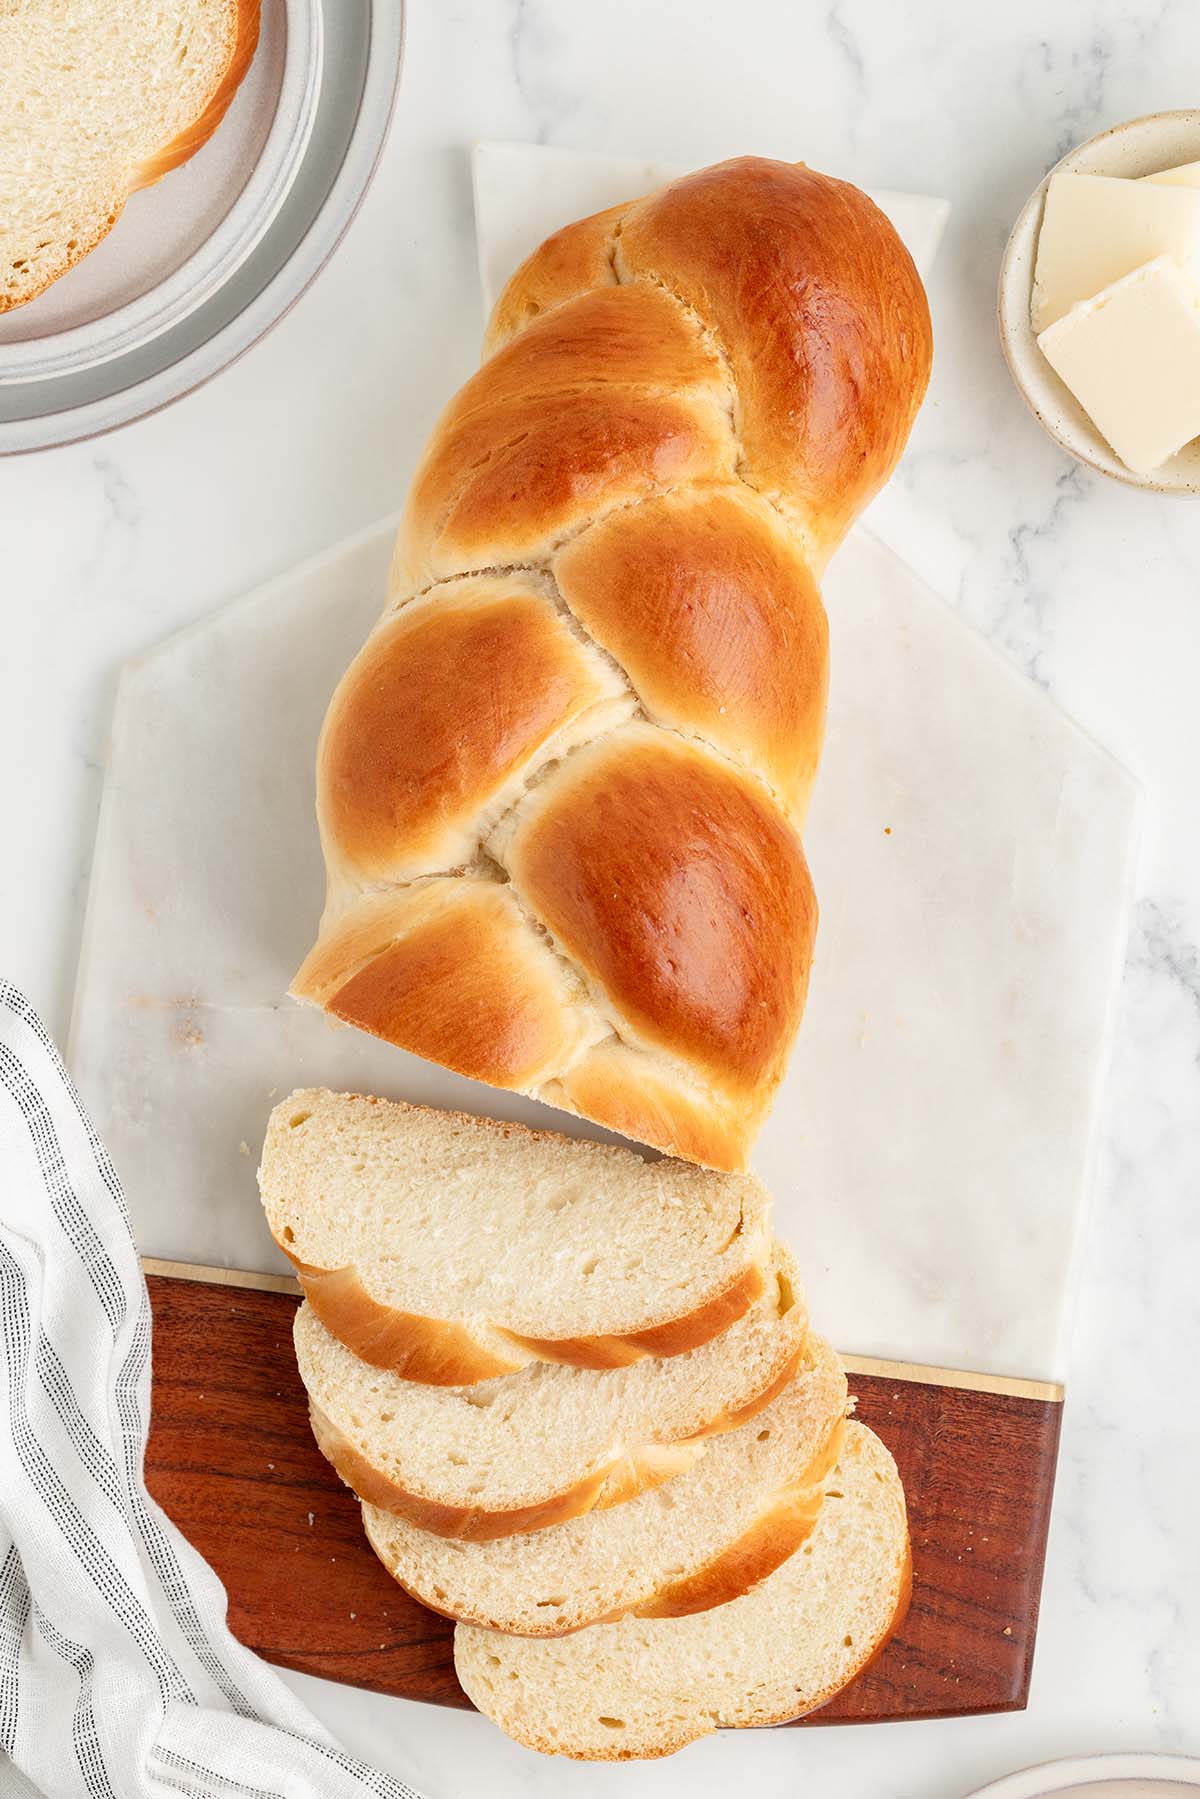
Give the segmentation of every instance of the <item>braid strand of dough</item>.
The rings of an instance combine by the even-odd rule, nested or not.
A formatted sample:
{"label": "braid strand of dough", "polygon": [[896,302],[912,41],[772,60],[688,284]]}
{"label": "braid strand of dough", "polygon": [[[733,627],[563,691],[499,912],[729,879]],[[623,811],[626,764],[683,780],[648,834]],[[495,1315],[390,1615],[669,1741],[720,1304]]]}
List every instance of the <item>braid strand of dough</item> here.
{"label": "braid strand of dough", "polygon": [[554,234],[518,271],[495,306],[482,366],[445,411],[419,463],[395,551],[387,609],[332,698],[318,750],[318,812],[329,883],[319,938],[291,989],[341,1019],[476,1079],[529,1093],[649,1144],[719,1169],[742,1169],[779,1081],[804,1006],[817,909],[799,834],[821,747],[829,640],[817,579],[829,555],[898,460],[927,383],[931,352],[928,310],[916,270],[888,221],[859,190],[799,166],[746,158],[716,166]]}

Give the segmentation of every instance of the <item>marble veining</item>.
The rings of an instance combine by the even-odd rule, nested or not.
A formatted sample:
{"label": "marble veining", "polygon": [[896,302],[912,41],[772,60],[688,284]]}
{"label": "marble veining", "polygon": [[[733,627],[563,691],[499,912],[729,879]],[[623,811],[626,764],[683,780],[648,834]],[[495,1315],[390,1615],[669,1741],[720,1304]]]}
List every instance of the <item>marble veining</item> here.
{"label": "marble veining", "polygon": [[[1004,370],[994,327],[995,276],[1008,227],[1034,184],[1070,144],[1126,117],[1195,104],[1200,18],[1186,0],[962,5],[960,0],[844,0],[836,7],[761,0],[698,7],[693,0],[527,0],[523,7],[412,0],[400,113],[375,185],[335,261],[279,328],[226,375],[167,411],[100,442],[0,464],[0,596],[4,606],[0,762],[6,844],[0,862],[0,960],[64,1036],[116,670],[169,632],[389,512],[409,479],[410,452],[477,357],[479,308],[466,147],[477,138],[506,138],[694,164],[747,149],[800,157],[866,184],[948,195],[954,211],[931,283],[937,350],[933,387],[900,473],[876,507],[875,527],[919,573],[1136,775],[1146,796],[1138,907],[1126,970],[1077,1324],[1031,1705],[1024,1715],[870,1729],[740,1734],[697,1745],[673,1762],[618,1770],[543,1763],[511,1747],[481,1721],[289,1676],[335,1731],[437,1799],[590,1799],[600,1796],[724,1799],[733,1781],[771,1798],[812,1791],[827,1799],[954,1799],[1022,1764],[1108,1748],[1200,1751],[1200,1539],[1194,1521],[1200,1454],[1190,1376],[1200,1357],[1200,1310],[1195,1301],[1200,1160],[1200,835],[1197,831],[1200,504],[1135,492],[1071,467],[1031,420]],[[137,524],[117,525],[98,459],[119,469]],[[862,82],[836,35],[839,22],[862,50]]]}

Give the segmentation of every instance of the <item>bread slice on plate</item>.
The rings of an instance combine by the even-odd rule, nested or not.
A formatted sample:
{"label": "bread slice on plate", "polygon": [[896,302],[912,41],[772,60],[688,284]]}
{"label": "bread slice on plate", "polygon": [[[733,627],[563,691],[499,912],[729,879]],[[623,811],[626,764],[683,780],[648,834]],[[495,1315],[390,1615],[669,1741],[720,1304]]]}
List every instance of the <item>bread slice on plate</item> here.
{"label": "bread slice on plate", "polygon": [[18,5],[0,5],[0,313],[28,302],[88,253],[110,231],[131,193],[150,184],[200,150],[223,117],[256,49],[260,0],[116,0],[111,4],[63,4],[63,0],[20,0]]}
{"label": "bread slice on plate", "polygon": [[455,1664],[462,1685],[473,1702],[516,1740],[539,1751],[582,1759],[617,1760],[663,1756],[719,1728],[783,1723],[828,1703],[875,1656],[902,1619],[910,1587],[911,1567],[903,1490],[891,1455],[867,1427],[851,1421],[813,1531],[799,1549],[754,1590],[718,1608],[682,1618],[650,1619],[629,1616],[560,1638],[514,1637],[460,1622],[455,1631]]}
{"label": "bread slice on plate", "polygon": [[489,1379],[537,1359],[597,1369],[686,1352],[716,1337],[763,1295],[770,1258],[769,1197],[755,1177],[715,1174],[676,1160],[647,1161],[630,1150],[419,1106],[311,1089],[294,1093],[270,1115],[259,1175],[263,1204],[274,1238],[296,1265],[308,1301],[326,1328],[364,1360],[418,1381],[451,1386]]}
{"label": "bread slice on plate", "polygon": [[557,1635],[632,1611],[642,1617],[672,1617],[705,1610],[748,1591],[789,1557],[811,1531],[819,1511],[823,1483],[840,1452],[847,1401],[846,1381],[836,1355],[823,1340],[811,1333],[795,1375],[780,1394],[749,1422],[717,1438],[695,1465],[677,1478],[615,1507],[595,1511],[548,1529],[478,1543],[441,1538],[377,1507],[363,1506],[368,1539],[390,1573],[422,1603],[447,1615],[526,1636]]}
{"label": "bread slice on plate", "polygon": [[538,1362],[491,1381],[454,1389],[411,1382],[362,1362],[328,1332],[307,1303],[296,1313],[295,1342],[300,1372],[309,1393],[313,1430],[321,1450],[359,1497],[439,1535],[483,1539],[543,1528],[628,1498],[685,1470],[704,1452],[706,1438],[736,1426],[763,1408],[787,1383],[803,1350],[808,1320],[791,1256],[777,1246],[766,1294],[721,1336],[677,1358],[647,1358],[621,1369],[596,1371]]}

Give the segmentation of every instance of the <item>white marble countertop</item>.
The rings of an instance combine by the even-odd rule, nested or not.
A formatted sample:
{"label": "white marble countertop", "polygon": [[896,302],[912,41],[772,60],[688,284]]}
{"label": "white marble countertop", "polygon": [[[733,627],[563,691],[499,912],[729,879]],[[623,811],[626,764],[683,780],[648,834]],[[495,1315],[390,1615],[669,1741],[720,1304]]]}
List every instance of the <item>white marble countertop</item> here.
{"label": "white marble countertop", "polygon": [[388,512],[404,493],[408,450],[476,359],[479,307],[466,146],[474,137],[525,138],[696,163],[745,149],[797,157],[864,183],[948,195],[954,211],[931,285],[938,350],[932,393],[886,505],[889,536],[910,562],[1134,771],[1147,796],[1140,884],[1078,1327],[1031,1705],[1026,1714],[931,1724],[726,1736],[644,1769],[573,1768],[525,1755],[481,1721],[290,1677],[347,1741],[432,1795],[720,1794],[736,1778],[769,1795],[812,1790],[827,1799],[955,1799],[986,1779],[1042,1757],[1125,1746],[1200,1751],[1200,1536],[1194,1524],[1200,1445],[1189,1375],[1200,1354],[1196,1270],[1200,1241],[1200,842],[1195,791],[1200,749],[1200,503],[1153,498],[1075,469],[1036,429],[1006,377],[993,322],[994,280],[1008,225],[1044,169],[1074,142],[1127,116],[1194,104],[1200,17],[1181,0],[1131,7],[1126,0],[1007,0],[1003,7],[964,7],[955,0],[847,0],[831,6],[752,0],[716,7],[689,0],[454,0],[413,0],[399,119],[374,188],[334,263],[273,335],[212,385],[163,414],[101,441],[0,465],[0,589],[5,603],[0,775],[6,845],[0,872],[0,963],[65,1036],[109,713],[121,662],[235,594]]}

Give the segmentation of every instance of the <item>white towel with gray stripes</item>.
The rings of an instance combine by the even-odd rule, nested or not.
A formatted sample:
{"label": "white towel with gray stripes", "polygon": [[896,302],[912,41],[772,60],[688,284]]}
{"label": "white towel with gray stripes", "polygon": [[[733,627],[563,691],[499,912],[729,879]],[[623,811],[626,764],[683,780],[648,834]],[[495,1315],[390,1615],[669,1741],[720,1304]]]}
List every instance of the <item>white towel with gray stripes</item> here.
{"label": "white towel with gray stripes", "polygon": [[225,1623],[226,1597],[216,1576],[149,1497],[142,1476],[149,1413],[151,1324],[148,1300],[117,1175],[82,1108],[55,1048],[21,994],[0,980],[0,1796],[4,1799],[163,1799],[166,1794],[245,1799],[417,1799],[410,1788],[346,1755],[269,1668],[231,1636]]}

